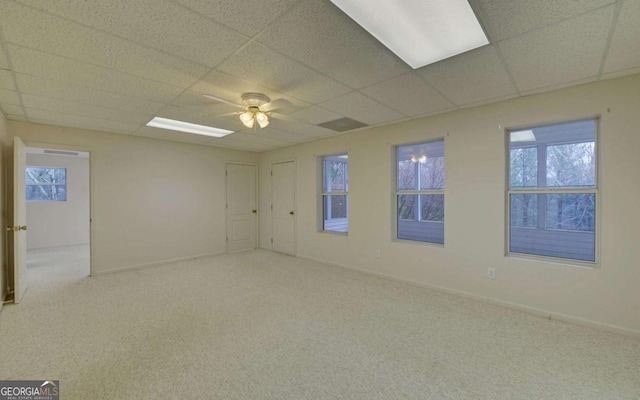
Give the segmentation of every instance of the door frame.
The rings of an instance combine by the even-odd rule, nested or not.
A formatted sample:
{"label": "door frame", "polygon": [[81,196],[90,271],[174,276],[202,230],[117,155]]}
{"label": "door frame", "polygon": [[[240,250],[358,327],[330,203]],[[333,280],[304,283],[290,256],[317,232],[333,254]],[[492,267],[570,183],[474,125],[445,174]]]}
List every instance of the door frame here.
{"label": "door frame", "polygon": [[[227,205],[227,201],[228,191],[227,193],[228,174],[227,165],[234,165],[253,166],[255,169],[255,206],[257,210],[255,229],[255,236],[256,244],[255,249],[260,248],[260,238],[259,231],[260,223],[260,215],[261,211],[260,209],[259,186],[259,164],[255,163],[249,162],[225,161],[225,205]],[[228,210],[225,206],[225,237],[227,237],[229,220],[228,215]],[[225,242],[225,252],[228,253],[228,239]]]}
{"label": "door frame", "polygon": [[95,196],[94,192],[95,188],[94,183],[94,153],[95,149],[91,147],[77,146],[73,145],[57,144],[38,142],[25,141],[26,147],[45,148],[55,150],[89,152],[89,219],[90,217],[89,226],[90,230],[89,234],[90,240],[89,275],[91,277],[95,276],[94,269],[94,259],[95,247],[94,240],[95,236],[94,219],[94,202]]}
{"label": "door frame", "polygon": [[[273,230],[274,226],[273,221],[273,198],[274,200],[273,191],[273,166],[277,164],[282,164],[291,162],[293,167],[293,197],[294,211],[297,211],[297,166],[296,157],[291,159],[287,159],[270,162],[270,204],[271,204],[270,211],[271,242],[270,245],[271,250],[273,251]],[[297,215],[294,213],[293,232],[294,241],[293,244],[293,256],[297,256]]]}

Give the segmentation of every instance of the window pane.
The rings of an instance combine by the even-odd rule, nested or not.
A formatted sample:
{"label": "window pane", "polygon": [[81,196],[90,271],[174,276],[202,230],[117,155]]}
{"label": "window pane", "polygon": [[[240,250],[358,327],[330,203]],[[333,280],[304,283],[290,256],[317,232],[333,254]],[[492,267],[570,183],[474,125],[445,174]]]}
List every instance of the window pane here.
{"label": "window pane", "polygon": [[530,147],[528,148],[519,148],[511,149],[510,154],[510,185],[512,188],[525,187],[537,187],[538,184],[537,179],[538,174],[537,157],[537,147]]}
{"label": "window pane", "polygon": [[573,193],[569,194],[551,194],[547,195],[547,228],[552,229],[587,231],[593,232],[595,228],[595,194],[591,193],[584,193],[580,194]]}
{"label": "window pane", "polygon": [[27,191],[27,201],[66,201],[66,185],[27,185],[26,189]]}
{"label": "window pane", "polygon": [[417,165],[409,160],[398,160],[398,190],[417,190],[418,186],[417,182]]}
{"label": "window pane", "polygon": [[511,227],[516,227],[537,228],[537,203],[538,195],[534,194],[517,194],[509,196],[511,200],[510,219]]}
{"label": "window pane", "polygon": [[397,176],[398,190],[413,190],[440,189],[444,187],[444,140],[432,142],[402,146],[397,147]]}
{"label": "window pane", "polygon": [[444,157],[427,157],[426,160],[418,162],[419,174],[419,189],[440,189],[444,188]]}
{"label": "window pane", "polygon": [[347,155],[339,155],[341,156],[325,157],[324,160],[324,174],[323,191],[325,192],[340,191],[348,191]]}
{"label": "window pane", "polygon": [[323,214],[324,216],[323,229],[328,231],[347,232],[348,230],[348,203],[347,196],[343,195],[325,195],[323,198]]}
{"label": "window pane", "polygon": [[30,167],[26,167],[26,184],[66,184],[66,168],[52,168]]}
{"label": "window pane", "polygon": [[547,170],[546,174],[548,187],[582,187],[586,186],[591,187],[595,186],[595,142],[585,142],[583,143],[578,143],[547,146]]}
{"label": "window pane", "polygon": [[[426,242],[444,244],[444,195],[398,195],[398,214],[397,237],[399,239]],[[417,208],[420,203],[420,209]]]}
{"label": "window pane", "polygon": [[417,220],[418,195],[397,195],[398,213],[398,220],[408,219],[413,220]]}
{"label": "window pane", "polygon": [[420,220],[425,221],[433,221],[444,222],[444,195],[419,195],[420,203]]}

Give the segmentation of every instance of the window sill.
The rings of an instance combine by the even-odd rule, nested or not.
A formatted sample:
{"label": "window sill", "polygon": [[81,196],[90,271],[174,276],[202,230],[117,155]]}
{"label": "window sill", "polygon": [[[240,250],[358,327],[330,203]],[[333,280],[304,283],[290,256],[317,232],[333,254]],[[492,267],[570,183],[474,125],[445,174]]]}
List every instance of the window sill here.
{"label": "window sill", "polygon": [[549,264],[566,267],[572,267],[576,268],[592,270],[599,269],[601,263],[597,262],[584,261],[567,259],[549,257],[533,255],[518,253],[507,253],[505,257],[521,261],[539,262]]}

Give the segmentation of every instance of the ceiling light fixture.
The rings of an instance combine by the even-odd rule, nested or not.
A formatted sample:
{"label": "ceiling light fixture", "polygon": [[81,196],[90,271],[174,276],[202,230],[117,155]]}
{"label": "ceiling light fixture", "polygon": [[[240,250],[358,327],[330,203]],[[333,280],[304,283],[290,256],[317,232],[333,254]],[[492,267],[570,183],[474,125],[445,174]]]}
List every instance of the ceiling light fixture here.
{"label": "ceiling light fixture", "polygon": [[216,137],[222,137],[235,132],[218,128],[195,124],[182,121],[169,119],[160,117],[155,117],[145,125],[147,126],[171,130],[190,133],[207,136]]}
{"label": "ceiling light fixture", "polygon": [[412,155],[411,160],[412,163],[418,163],[418,162],[422,164],[426,163],[427,157],[426,155],[419,155],[421,156]]}
{"label": "ceiling light fixture", "polygon": [[244,126],[248,128],[253,128],[256,122],[260,128],[264,128],[269,125],[269,118],[268,114],[260,110],[259,106],[248,106],[246,112],[240,114],[240,119]]}
{"label": "ceiling light fixture", "polygon": [[488,40],[468,1],[462,0],[330,0],[338,7],[410,66],[415,69],[488,44]]}

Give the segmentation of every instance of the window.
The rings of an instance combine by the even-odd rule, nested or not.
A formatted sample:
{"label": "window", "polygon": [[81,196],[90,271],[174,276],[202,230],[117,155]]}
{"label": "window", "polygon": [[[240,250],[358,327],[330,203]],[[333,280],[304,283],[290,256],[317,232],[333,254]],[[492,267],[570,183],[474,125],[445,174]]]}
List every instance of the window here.
{"label": "window", "polygon": [[30,166],[26,168],[26,197],[27,201],[66,201],[66,168],[60,168],[34,167]]}
{"label": "window", "polygon": [[443,244],[444,240],[444,140],[434,141],[435,142],[398,146],[396,155],[397,165],[396,180],[397,226],[396,237],[400,239]]}
{"label": "window", "polygon": [[592,119],[520,130],[509,131],[509,187],[508,191],[509,215],[509,252],[590,262],[595,262],[597,181],[596,139],[597,121]]}
{"label": "window", "polygon": [[341,155],[327,156],[322,158],[322,179],[323,231],[348,232],[348,154],[339,154]]}

